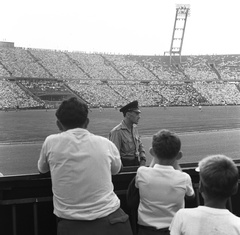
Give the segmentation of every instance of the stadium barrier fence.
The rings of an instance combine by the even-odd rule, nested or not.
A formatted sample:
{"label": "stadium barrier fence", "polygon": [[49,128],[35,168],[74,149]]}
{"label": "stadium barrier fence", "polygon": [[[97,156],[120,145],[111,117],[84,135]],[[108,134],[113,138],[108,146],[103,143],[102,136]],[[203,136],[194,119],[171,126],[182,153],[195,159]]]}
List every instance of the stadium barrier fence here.
{"label": "stadium barrier fence", "polygon": [[[9,235],[52,235],[57,234],[57,222],[53,212],[51,181],[50,174],[33,174],[31,175],[25,175],[1,177],[0,180],[0,219],[1,223],[0,230],[0,234]],[[128,208],[126,201],[126,194],[128,186],[130,182],[136,174],[136,168],[131,167],[124,170],[119,174],[112,177],[115,192],[120,199],[122,209],[130,216],[130,220],[134,234],[136,231],[137,212]],[[199,174],[192,168],[187,168],[182,170],[186,172],[191,176],[196,194],[196,198],[190,201],[186,200],[186,208],[195,207],[203,204],[203,200],[199,192],[198,188]],[[240,216],[240,188],[237,194],[231,197],[227,204],[228,209],[238,216]],[[239,178],[239,185],[240,183],[240,176]]]}

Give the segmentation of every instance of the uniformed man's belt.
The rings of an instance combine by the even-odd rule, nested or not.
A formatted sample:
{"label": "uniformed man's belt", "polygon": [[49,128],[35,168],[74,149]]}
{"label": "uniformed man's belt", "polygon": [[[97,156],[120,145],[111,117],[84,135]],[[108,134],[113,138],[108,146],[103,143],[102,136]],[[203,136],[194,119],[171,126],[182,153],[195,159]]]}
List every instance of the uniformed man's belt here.
{"label": "uniformed man's belt", "polygon": [[136,155],[127,155],[120,157],[123,159],[130,160],[134,160],[134,159],[139,157]]}
{"label": "uniformed man's belt", "polygon": [[122,162],[123,166],[139,166],[139,161],[137,157],[132,155],[130,157],[129,155],[127,156],[121,157]]}

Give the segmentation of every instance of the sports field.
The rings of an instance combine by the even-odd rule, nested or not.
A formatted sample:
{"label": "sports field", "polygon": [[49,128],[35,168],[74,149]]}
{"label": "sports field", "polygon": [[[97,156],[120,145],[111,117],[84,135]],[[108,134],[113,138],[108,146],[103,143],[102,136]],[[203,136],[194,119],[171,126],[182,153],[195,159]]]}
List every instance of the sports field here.
{"label": "sports field", "polygon": [[[180,135],[182,142],[182,150],[184,155],[180,162],[182,163],[197,162],[203,157],[209,154],[214,154],[223,153],[235,159],[240,159],[240,106],[218,106],[216,107],[204,107],[201,113],[197,107],[170,107],[165,110],[164,108],[141,108],[142,113],[138,128],[147,153],[148,163],[151,159],[148,150],[151,144],[151,136],[160,129],[169,129],[176,132]],[[0,111],[0,170],[4,175],[23,174],[37,173],[37,162],[42,143],[47,135],[58,132],[55,122],[55,110],[28,110],[16,112],[14,111],[6,112]],[[97,109],[93,109],[89,114],[90,122],[88,129],[94,133],[107,137],[110,130],[122,120],[122,113],[113,109],[106,109],[101,112]]]}

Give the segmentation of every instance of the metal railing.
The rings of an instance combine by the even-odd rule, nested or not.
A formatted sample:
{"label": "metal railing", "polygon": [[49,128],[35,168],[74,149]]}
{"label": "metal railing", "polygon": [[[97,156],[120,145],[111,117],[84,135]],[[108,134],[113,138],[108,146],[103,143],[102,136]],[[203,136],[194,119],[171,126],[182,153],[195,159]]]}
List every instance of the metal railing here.
{"label": "metal railing", "polygon": [[[27,175],[29,176],[4,177],[0,179],[0,219],[1,223],[0,230],[0,234],[9,235],[7,234],[16,235],[42,235],[52,235],[56,234],[57,228],[57,223],[56,218],[53,214],[52,196],[51,185],[51,180],[49,175],[42,176],[40,175]],[[113,177],[115,192],[119,197],[121,201],[121,205],[124,210],[129,213],[133,231],[136,231],[136,210],[135,212],[127,208],[126,197],[127,187],[130,182],[137,172],[123,172],[118,175]],[[190,169],[188,173],[191,175],[193,181],[193,185],[196,195],[195,199],[190,201],[186,201],[186,207],[195,207],[204,203],[198,188],[198,175],[193,172]],[[240,199],[240,189],[237,195],[231,198],[230,199],[227,204],[227,208],[232,212],[238,216],[240,216],[239,197]]]}

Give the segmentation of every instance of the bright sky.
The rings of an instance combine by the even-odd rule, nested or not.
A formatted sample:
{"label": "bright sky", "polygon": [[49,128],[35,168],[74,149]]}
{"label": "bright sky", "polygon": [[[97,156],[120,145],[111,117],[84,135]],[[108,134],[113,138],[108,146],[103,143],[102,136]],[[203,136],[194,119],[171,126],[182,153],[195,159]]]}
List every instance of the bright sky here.
{"label": "bright sky", "polygon": [[1,9],[0,20],[1,24],[0,33],[0,40],[4,40],[14,42],[16,47],[25,47],[51,49],[71,50],[90,52],[100,52],[143,55],[163,55],[164,51],[169,51],[170,47],[176,10],[176,4],[190,4],[191,8],[191,14],[188,18],[185,33],[182,51],[183,55],[196,54],[240,54],[240,0],[186,0],[182,1],[172,0],[64,0],[3,0],[1,3]]}

